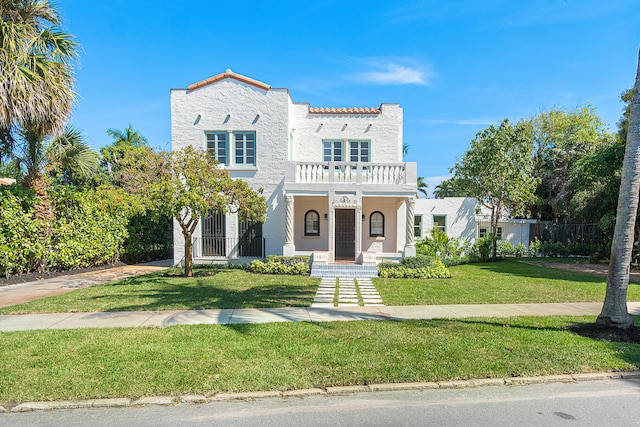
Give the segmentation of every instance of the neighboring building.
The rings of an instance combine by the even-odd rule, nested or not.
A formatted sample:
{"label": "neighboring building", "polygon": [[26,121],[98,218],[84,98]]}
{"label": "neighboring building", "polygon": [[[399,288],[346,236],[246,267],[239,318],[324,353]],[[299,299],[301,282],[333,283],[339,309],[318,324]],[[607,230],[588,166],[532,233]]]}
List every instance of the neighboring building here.
{"label": "neighboring building", "polygon": [[[452,197],[443,199],[421,199],[416,201],[415,210],[415,239],[425,238],[435,228],[445,232],[449,237],[460,238],[473,242],[475,239],[487,236],[491,232],[490,215],[487,209],[480,207],[475,198]],[[531,219],[513,219],[503,214],[498,223],[497,236],[499,240],[509,241],[515,246],[522,242],[528,250],[530,225],[538,221]]]}
{"label": "neighboring building", "polygon": [[16,180],[11,178],[0,178],[0,185],[12,185],[16,183]]}
{"label": "neighboring building", "polygon": [[[415,237],[418,230],[423,237],[433,226],[443,229],[451,236],[473,239],[478,233],[475,221],[475,202],[471,199],[417,200],[417,164],[402,161],[402,108],[397,104],[382,104],[378,107],[356,108],[312,108],[309,104],[292,102],[287,89],[279,89],[228,70],[223,73],[181,89],[171,90],[172,150],[180,150],[189,145],[209,151],[234,178],[245,180],[254,189],[262,188],[268,204],[267,221],[261,225],[243,223],[235,214],[215,215],[202,219],[199,229],[194,233],[194,261],[200,263],[259,257],[269,254],[314,255],[314,262],[331,264],[338,260],[372,265],[383,259],[395,259],[415,255]],[[174,226],[174,261],[181,264],[184,256],[184,242],[179,227]]]}

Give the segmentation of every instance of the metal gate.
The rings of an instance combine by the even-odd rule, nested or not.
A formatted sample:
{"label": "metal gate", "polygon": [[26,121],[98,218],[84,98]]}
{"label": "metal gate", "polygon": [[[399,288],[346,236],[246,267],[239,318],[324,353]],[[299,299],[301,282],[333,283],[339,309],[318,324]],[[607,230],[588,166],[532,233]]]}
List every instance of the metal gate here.
{"label": "metal gate", "polygon": [[226,221],[225,214],[221,212],[216,212],[207,217],[202,217],[202,256],[226,256]]}

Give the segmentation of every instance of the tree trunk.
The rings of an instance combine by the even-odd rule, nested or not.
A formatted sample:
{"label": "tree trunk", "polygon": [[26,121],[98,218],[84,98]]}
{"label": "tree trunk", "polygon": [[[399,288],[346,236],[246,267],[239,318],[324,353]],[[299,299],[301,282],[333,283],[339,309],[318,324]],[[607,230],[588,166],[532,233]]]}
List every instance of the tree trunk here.
{"label": "tree trunk", "polygon": [[633,327],[634,323],[627,309],[627,293],[637,211],[640,187],[640,51],[638,66],[630,109],[629,129],[627,137],[614,233],[612,244],[605,299],[602,311],[598,317],[597,323],[625,329]]}
{"label": "tree trunk", "polygon": [[185,250],[184,277],[193,277],[193,246],[192,237],[191,233],[185,232],[183,229],[183,234],[185,241]]}
{"label": "tree trunk", "polygon": [[[34,205],[34,219],[40,223],[42,228],[42,234],[40,237],[41,241],[45,248],[49,248],[52,231],[52,221],[54,217],[54,213],[50,202],[47,195],[47,183],[45,177],[35,168],[30,168],[23,182],[24,187],[28,188],[35,191],[38,203]],[[39,272],[43,272],[47,269],[48,259],[45,254],[44,257],[38,260],[35,266],[35,270]]]}

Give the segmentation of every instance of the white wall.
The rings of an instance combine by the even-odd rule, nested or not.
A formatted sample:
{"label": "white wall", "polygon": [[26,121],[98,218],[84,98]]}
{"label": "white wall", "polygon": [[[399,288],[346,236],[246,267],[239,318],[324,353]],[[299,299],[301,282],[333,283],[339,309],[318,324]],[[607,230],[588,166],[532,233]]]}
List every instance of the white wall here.
{"label": "white wall", "polygon": [[476,198],[471,198],[454,197],[442,199],[417,199],[415,206],[415,215],[423,215],[422,237],[429,234],[433,228],[433,215],[444,215],[446,218],[446,233],[449,237],[458,238],[463,238],[470,241],[474,239],[476,234],[475,226]]}
{"label": "white wall", "polygon": [[[256,131],[256,167],[230,165],[228,169],[234,178],[242,178],[254,189],[263,188],[268,204],[267,221],[263,227],[263,233],[267,238],[267,253],[280,253],[284,242],[284,218],[285,212],[282,188],[284,165],[288,158],[288,135],[289,131],[288,112],[289,98],[288,91],[284,89],[271,89],[267,91],[232,79],[225,79],[192,91],[184,89],[175,89],[171,91],[172,137],[172,150],[179,150],[189,145],[203,149],[206,147],[205,131]],[[184,241],[178,225],[174,224],[174,261],[179,262],[184,256]],[[237,234],[231,234],[232,230],[228,230],[228,237],[237,237]],[[193,234],[197,238],[201,233],[199,229]],[[234,157],[229,153],[231,164]],[[233,141],[229,141],[229,147],[233,146]]]}
{"label": "white wall", "polygon": [[[371,141],[370,154],[370,162],[393,163],[402,162],[402,110],[398,104],[381,104],[381,114],[325,114],[309,113],[309,104],[303,103],[293,103],[291,113],[292,160],[315,162],[323,161],[323,140],[339,140],[350,139]],[[343,161],[349,161],[348,148],[345,144]]]}

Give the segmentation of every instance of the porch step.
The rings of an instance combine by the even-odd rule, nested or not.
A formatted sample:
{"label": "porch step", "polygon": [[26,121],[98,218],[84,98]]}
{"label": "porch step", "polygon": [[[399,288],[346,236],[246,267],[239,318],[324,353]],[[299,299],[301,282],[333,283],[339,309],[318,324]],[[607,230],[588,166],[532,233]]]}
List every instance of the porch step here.
{"label": "porch step", "polygon": [[378,277],[378,271],[377,266],[360,265],[352,264],[347,265],[337,264],[328,264],[330,265],[322,264],[312,264],[311,269],[311,277],[328,278],[334,278],[338,277],[345,278],[367,278]]}

